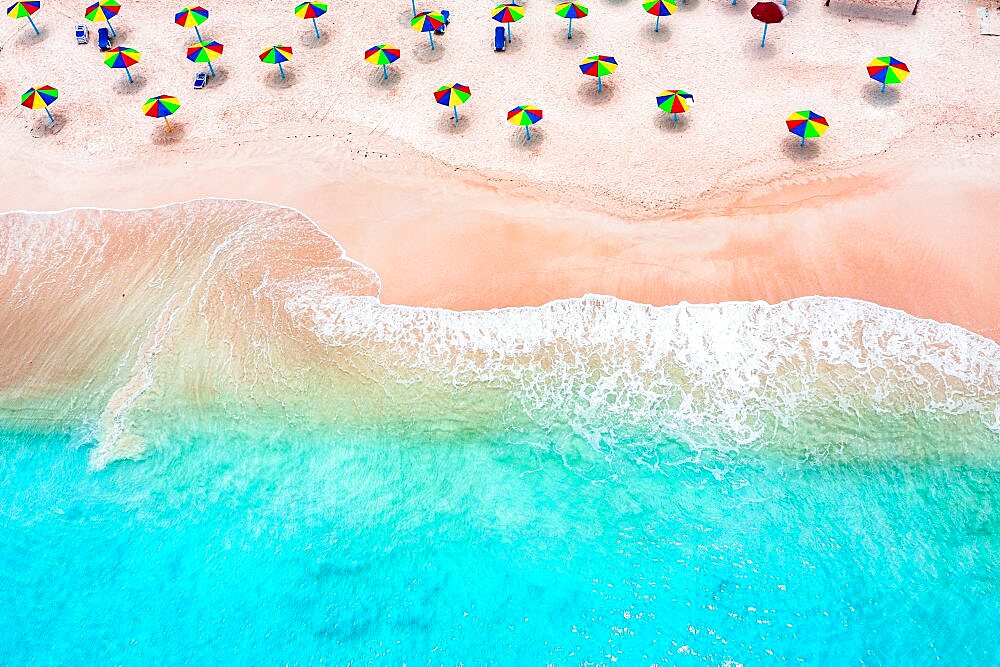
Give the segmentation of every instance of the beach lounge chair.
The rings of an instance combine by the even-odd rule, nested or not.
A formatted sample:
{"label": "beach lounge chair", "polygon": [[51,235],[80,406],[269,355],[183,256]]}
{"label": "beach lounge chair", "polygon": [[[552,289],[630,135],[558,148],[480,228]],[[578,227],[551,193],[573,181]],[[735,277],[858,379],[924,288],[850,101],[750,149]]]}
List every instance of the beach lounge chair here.
{"label": "beach lounge chair", "polygon": [[209,75],[207,72],[201,71],[196,74],[193,85],[195,89],[202,89],[206,86],[208,79]]}
{"label": "beach lounge chair", "polygon": [[496,52],[501,52],[506,50],[506,34],[504,26],[499,26],[495,28],[494,35],[494,48]]}
{"label": "beach lounge chair", "polygon": [[99,42],[98,44],[101,51],[105,51],[111,48],[110,34],[109,29],[105,27],[98,30],[98,38]]}
{"label": "beach lounge chair", "polygon": [[75,28],[75,37],[78,44],[87,44],[89,41],[89,29],[86,25],[82,24],[78,24]]}

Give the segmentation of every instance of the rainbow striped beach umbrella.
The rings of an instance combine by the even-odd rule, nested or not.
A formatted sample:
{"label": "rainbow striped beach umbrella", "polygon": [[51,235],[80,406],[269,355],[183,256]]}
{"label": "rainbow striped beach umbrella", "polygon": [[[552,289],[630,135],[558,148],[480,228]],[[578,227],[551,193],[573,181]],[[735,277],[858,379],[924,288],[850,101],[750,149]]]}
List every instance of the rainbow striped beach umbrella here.
{"label": "rainbow striped beach umbrella", "polygon": [[803,110],[791,114],[786,121],[786,126],[791,133],[802,138],[800,146],[804,146],[806,138],[817,138],[823,136],[829,128],[828,122],[824,117],[817,114],[810,110]]}
{"label": "rainbow striped beach umbrella", "polygon": [[530,132],[530,126],[541,120],[543,116],[543,112],[540,108],[530,105],[520,105],[507,112],[507,119],[509,123],[525,127],[526,135],[526,140],[530,141],[531,137]]}
{"label": "rainbow striped beach umbrella", "polygon": [[21,97],[21,105],[30,109],[37,109],[41,108],[45,110],[52,124],[56,121],[48,108],[50,104],[57,100],[59,96],[59,91],[51,86],[47,85],[28,89]]}
{"label": "rainbow striped beach umbrella", "polygon": [[878,82],[882,83],[882,93],[886,90],[887,84],[898,84],[904,81],[909,75],[909,70],[906,64],[899,60],[891,56],[874,58],[867,66],[867,70],[870,77]]}
{"label": "rainbow striped beach umbrella", "polygon": [[106,21],[112,35],[116,35],[114,28],[109,21],[119,13],[121,6],[116,0],[99,0],[99,1],[87,7],[84,15],[87,20],[93,22]]}
{"label": "rainbow striped beach umbrella", "polygon": [[141,53],[134,49],[126,47],[114,47],[105,52],[104,57],[104,61],[107,66],[114,69],[120,68],[124,68],[128,78],[129,83],[133,83],[133,78],[128,68],[138,63],[141,58]]}
{"label": "rainbow striped beach umbrella", "polygon": [[206,21],[209,17],[209,11],[203,7],[197,6],[188,7],[175,14],[174,20],[177,25],[187,28],[193,27],[195,29],[197,38],[200,43],[204,41],[201,35],[198,26]]}
{"label": "rainbow striped beach umbrella", "polygon": [[465,103],[471,96],[471,89],[466,85],[456,83],[450,86],[443,86],[434,92],[434,97],[438,104],[452,107],[456,124],[459,119],[457,111],[457,106]]}
{"label": "rainbow striped beach umbrella", "polygon": [[366,50],[364,56],[364,60],[369,63],[382,66],[384,80],[388,80],[387,65],[399,60],[400,54],[400,50],[390,44],[383,44],[374,46]]}
{"label": "rainbow striped beach umbrella", "polygon": [[142,106],[143,113],[147,116],[157,118],[163,118],[165,122],[167,130],[172,131],[167,117],[174,114],[180,107],[180,102],[176,97],[167,95],[160,95],[149,99]]}
{"label": "rainbow striped beach umbrella", "polygon": [[569,26],[567,34],[567,39],[572,39],[572,20],[586,17],[589,13],[589,8],[575,2],[563,2],[555,5],[555,12],[558,16],[569,19]]}
{"label": "rainbow striped beach umbrella", "polygon": [[26,17],[37,35],[41,34],[38,29],[31,16],[39,10],[41,5],[40,0],[23,0],[15,3],[7,8],[7,15],[12,18],[17,19]]}
{"label": "rainbow striped beach umbrella", "polygon": [[674,122],[677,121],[679,113],[683,113],[689,110],[694,101],[693,95],[683,90],[665,90],[656,97],[657,104],[659,108],[668,113],[672,113]]}
{"label": "rainbow striped beach umbrella", "polygon": [[598,92],[602,91],[602,84],[601,77],[612,74],[617,68],[618,64],[615,58],[611,56],[596,55],[585,58],[579,65],[580,69],[584,74],[597,77],[598,85]]}
{"label": "rainbow striped beach umbrella", "polygon": [[672,0],[651,0],[642,4],[645,11],[656,16],[656,21],[654,31],[658,33],[660,17],[669,16],[677,11],[677,4]]}
{"label": "rainbow striped beach umbrella", "polygon": [[282,63],[291,59],[293,50],[291,46],[275,45],[262,52],[259,57],[262,62],[270,64],[277,64],[282,79],[286,78]]}
{"label": "rainbow striped beach umbrella", "polygon": [[191,61],[197,63],[203,62],[208,64],[212,76],[216,76],[212,62],[217,59],[222,55],[224,49],[224,45],[214,40],[202,41],[196,44],[187,47],[186,57]]}
{"label": "rainbow striped beach umbrella", "polygon": [[328,7],[327,3],[307,2],[300,3],[294,10],[294,14],[301,19],[311,19],[313,24],[317,40],[321,38],[316,19],[328,12]]}
{"label": "rainbow striped beach umbrella", "polygon": [[496,21],[507,25],[507,38],[508,42],[512,40],[511,31],[511,23],[516,22],[524,18],[524,8],[516,3],[506,3],[495,7],[492,12],[492,18]]}
{"label": "rainbow striped beach umbrella", "polygon": [[419,12],[411,21],[411,28],[416,31],[429,33],[431,50],[434,50],[433,32],[442,27],[445,23],[445,18],[441,13],[435,12]]}

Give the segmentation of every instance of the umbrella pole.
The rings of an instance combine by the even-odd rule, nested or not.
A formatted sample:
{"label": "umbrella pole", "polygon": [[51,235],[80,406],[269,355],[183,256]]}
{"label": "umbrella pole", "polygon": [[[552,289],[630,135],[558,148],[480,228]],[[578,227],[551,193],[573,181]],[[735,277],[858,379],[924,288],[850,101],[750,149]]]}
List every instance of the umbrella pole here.
{"label": "umbrella pole", "polygon": [[54,118],[50,111],[46,106],[45,110],[50,120],[51,124],[54,124]]}
{"label": "umbrella pole", "polygon": [[125,69],[128,79],[129,84],[133,83],[133,79],[127,66],[126,65]]}
{"label": "umbrella pole", "polygon": [[429,35],[431,49],[434,50],[433,33],[432,31],[428,31],[428,35]]}
{"label": "umbrella pole", "polygon": [[764,47],[764,45],[766,38],[766,34],[768,26],[767,22],[766,24],[765,22],[764,27],[763,35],[761,43],[761,47]]}
{"label": "umbrella pole", "polygon": [[414,19],[415,18],[417,13],[415,7],[415,0],[411,0],[411,4],[413,15]]}
{"label": "umbrella pole", "polygon": [[883,82],[881,92],[883,92],[884,93],[886,89],[886,82]]}
{"label": "umbrella pole", "polygon": [[507,39],[508,43],[512,41],[512,38],[511,25],[508,21],[507,26]]}
{"label": "umbrella pole", "polygon": [[116,32],[111,23],[109,18],[106,22],[111,32],[112,36],[117,36]]}
{"label": "umbrella pole", "polygon": [[382,65],[383,69],[383,79],[386,80],[388,79],[387,70],[387,66],[384,64]]}
{"label": "umbrella pole", "polygon": [[805,137],[804,134],[800,143],[800,147],[805,145]]}
{"label": "umbrella pole", "polygon": [[601,92],[602,90],[602,84],[601,77],[599,76],[597,77],[598,83],[598,92]]}
{"label": "umbrella pole", "polygon": [[735,6],[736,4],[736,0],[732,0],[732,6]]}
{"label": "umbrella pole", "polygon": [[317,39],[320,39],[320,34],[319,32],[315,17],[312,20],[314,27],[315,34]]}
{"label": "umbrella pole", "polygon": [[210,60],[208,63],[210,70],[211,75],[214,77],[216,73],[215,74],[214,68]]}
{"label": "umbrella pole", "polygon": [[568,39],[571,39],[572,27],[572,18],[570,18],[569,21],[569,26],[567,36]]}
{"label": "umbrella pole", "polygon": [[280,74],[282,79],[285,79],[285,74],[282,66],[280,62],[276,64],[278,64]]}
{"label": "umbrella pole", "polygon": [[530,133],[530,128],[527,126],[525,127],[526,131],[526,140],[529,141],[530,141],[531,138]]}
{"label": "umbrella pole", "polygon": [[167,117],[165,115],[164,119],[167,131],[172,133],[172,129],[169,123],[169,121]]}
{"label": "umbrella pole", "polygon": [[455,121],[457,124],[459,121],[459,119],[457,111],[457,106],[453,106],[453,110]]}
{"label": "umbrella pole", "polygon": [[199,43],[200,42],[204,41],[201,35],[200,36],[200,31],[197,25],[195,26],[194,26]]}
{"label": "umbrella pole", "polygon": [[654,32],[658,32],[658,28],[660,19],[660,17],[661,16],[657,15],[655,25]]}
{"label": "umbrella pole", "polygon": [[36,34],[37,35],[41,34],[40,33],[37,27],[34,23],[32,18],[30,15],[27,17],[30,23]]}
{"label": "umbrella pole", "polygon": [[678,116],[676,112],[673,115],[673,121],[676,123],[678,119]]}

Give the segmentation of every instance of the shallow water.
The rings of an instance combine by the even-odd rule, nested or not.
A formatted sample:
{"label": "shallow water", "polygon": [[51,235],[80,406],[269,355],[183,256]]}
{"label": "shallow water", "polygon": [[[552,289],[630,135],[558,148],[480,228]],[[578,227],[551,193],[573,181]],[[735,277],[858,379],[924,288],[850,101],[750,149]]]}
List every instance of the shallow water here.
{"label": "shallow water", "polygon": [[169,435],[174,444],[143,460],[92,471],[73,437],[6,432],[0,438],[0,484],[4,498],[0,522],[0,641],[7,664],[207,663],[242,662],[421,664],[749,664],[799,661],[844,664],[993,664],[1000,656],[993,632],[1000,621],[1000,472],[997,460],[856,461],[832,464],[744,454],[657,469],[619,460],[613,474],[580,474],[562,444],[546,438],[477,438],[431,445],[412,440],[299,441],[293,432],[276,432],[252,442],[225,433]]}
{"label": "shallow water", "polygon": [[656,308],[600,296],[477,314],[390,306],[378,301],[379,280],[297,212],[255,203],[214,200],[132,212],[81,211],[0,216],[0,655],[2,663],[579,664],[997,664],[1000,601],[1000,346],[968,331],[861,302],[828,298]]}

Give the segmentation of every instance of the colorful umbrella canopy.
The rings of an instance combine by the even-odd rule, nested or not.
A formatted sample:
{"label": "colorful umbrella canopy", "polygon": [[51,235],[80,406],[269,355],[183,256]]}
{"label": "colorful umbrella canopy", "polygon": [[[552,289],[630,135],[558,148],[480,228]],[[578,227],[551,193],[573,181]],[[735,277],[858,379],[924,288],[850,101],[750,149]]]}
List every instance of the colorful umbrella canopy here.
{"label": "colorful umbrella canopy", "polygon": [[572,36],[572,20],[586,17],[589,13],[589,8],[574,2],[563,2],[555,5],[555,12],[558,16],[569,19],[569,26],[567,37],[570,40]]}
{"label": "colorful umbrella canopy", "polygon": [[85,18],[92,22],[106,21],[111,31],[112,35],[116,35],[114,28],[110,23],[110,19],[116,16],[119,12],[121,7],[117,0],[99,0],[99,1],[87,7],[85,11]]}
{"label": "colorful umbrella canopy", "polygon": [[443,86],[434,92],[435,99],[439,104],[452,107],[454,114],[456,124],[458,120],[457,106],[465,103],[471,96],[471,89],[466,85],[456,83],[450,86]]}
{"label": "colorful umbrella canopy", "polygon": [[282,63],[291,59],[292,55],[292,47],[280,45],[275,45],[262,52],[259,57],[262,62],[270,64],[277,64],[282,79],[286,78],[283,68]]}
{"label": "colorful umbrella canopy", "polygon": [[141,53],[134,49],[126,47],[113,47],[105,52],[104,57],[104,61],[107,66],[111,68],[124,68],[130,83],[134,80],[133,79],[128,68],[138,63],[141,58]]}
{"label": "colorful umbrella canopy", "polygon": [[208,64],[211,75],[215,75],[214,69],[212,62],[221,56],[225,46],[214,40],[202,41],[187,48],[186,58],[195,63],[203,62]]}
{"label": "colorful umbrella canopy", "polygon": [[28,89],[21,97],[21,105],[31,109],[37,109],[41,108],[45,110],[51,122],[54,123],[54,119],[48,108],[49,105],[58,99],[59,91],[51,86],[47,85]]}
{"label": "colorful umbrella canopy", "polygon": [[530,105],[520,105],[509,111],[507,115],[507,119],[509,123],[525,127],[527,140],[530,141],[530,126],[541,120],[543,116],[543,112],[540,108]]}
{"label": "colorful umbrella canopy", "polygon": [[40,0],[26,0],[24,1],[16,2],[6,9],[8,16],[15,19],[24,18],[28,18],[30,24],[37,35],[40,33],[31,16],[40,9]]}
{"label": "colorful umbrella canopy", "polygon": [[673,113],[675,123],[677,119],[677,114],[686,112],[694,102],[693,95],[683,90],[665,90],[656,97],[657,104],[659,108],[668,113]]}
{"label": "colorful umbrella canopy", "polygon": [[909,75],[909,70],[906,64],[899,60],[891,56],[874,58],[867,66],[867,70],[870,78],[882,83],[882,91],[884,92],[887,84],[898,84],[905,80]]}
{"label": "colorful umbrella canopy", "polygon": [[806,138],[821,137],[828,130],[829,125],[826,119],[810,110],[803,110],[791,114],[786,121],[786,125],[791,133],[802,138],[801,145],[804,145]]}
{"label": "colorful umbrella canopy", "polygon": [[175,14],[174,22],[184,28],[194,27],[199,42],[203,41],[198,26],[207,20],[209,16],[209,11],[203,7],[197,6],[192,7],[188,7]]}
{"label": "colorful umbrella canopy", "polygon": [[312,20],[317,40],[320,36],[317,23],[315,19],[327,13],[328,7],[327,3],[309,2],[300,3],[294,10],[295,15],[300,18]]}
{"label": "colorful umbrella canopy", "polygon": [[399,49],[390,44],[383,44],[374,46],[366,50],[364,56],[364,60],[369,63],[382,66],[383,70],[383,78],[388,80],[387,69],[387,65],[392,63],[399,59],[400,53]]}
{"label": "colorful umbrella canopy", "polygon": [[175,113],[180,107],[180,102],[175,96],[160,95],[149,99],[142,106],[144,115],[155,118],[164,118],[168,131],[171,130],[167,117]]}
{"label": "colorful umbrella canopy", "polygon": [[507,40],[511,41],[511,23],[518,21],[524,18],[524,8],[516,3],[507,3],[495,7],[491,14],[493,19],[498,22],[506,24],[507,28]]}
{"label": "colorful umbrella canopy", "polygon": [[411,28],[416,31],[425,32],[429,34],[431,49],[434,50],[433,32],[442,27],[445,23],[445,18],[441,13],[435,12],[419,12],[411,21]]}
{"label": "colorful umbrella canopy", "polygon": [[618,64],[614,57],[601,55],[596,55],[585,58],[579,65],[580,69],[584,74],[597,77],[598,83],[598,91],[602,91],[602,86],[601,77],[612,74],[617,68]]}
{"label": "colorful umbrella canopy", "polygon": [[654,30],[658,32],[659,21],[661,17],[671,15],[677,11],[677,4],[672,0],[650,0],[642,5],[645,11],[656,16],[656,22]]}
{"label": "colorful umbrella canopy", "polygon": [[787,15],[787,8],[776,2],[766,1],[768,2],[757,2],[751,9],[751,13],[752,17],[764,23],[764,29],[761,44],[763,48],[766,39],[767,29],[770,23],[780,23]]}

